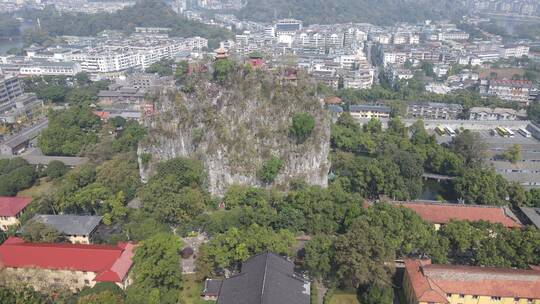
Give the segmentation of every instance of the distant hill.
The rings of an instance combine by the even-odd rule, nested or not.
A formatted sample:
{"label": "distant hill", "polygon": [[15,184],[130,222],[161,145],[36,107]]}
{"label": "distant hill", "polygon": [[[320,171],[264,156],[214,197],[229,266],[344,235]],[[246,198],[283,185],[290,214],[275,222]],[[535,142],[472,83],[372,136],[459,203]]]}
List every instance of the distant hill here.
{"label": "distant hill", "polygon": [[133,32],[136,26],[161,27],[166,27],[171,28],[170,34],[174,36],[186,37],[199,36],[209,39],[210,48],[215,48],[219,46],[219,41],[227,39],[232,37],[232,33],[227,30],[207,25],[197,21],[189,20],[173,12],[169,6],[159,0],[141,0],[135,5],[118,11],[114,13],[104,13],[94,14],[57,12],[53,9],[48,9],[41,11],[27,11],[24,15],[27,19],[36,20],[39,18],[43,29],[49,34],[54,36],[61,35],[94,36],[100,32],[106,30],[117,30],[129,33]]}
{"label": "distant hill", "polygon": [[430,19],[442,19],[460,17],[467,11],[463,1],[459,0],[248,0],[247,5],[236,14],[241,18],[257,21],[272,21],[274,17],[281,18],[291,17],[301,19],[310,24],[317,23],[321,24],[355,22],[365,22],[382,25],[392,24],[396,22],[415,22]]}

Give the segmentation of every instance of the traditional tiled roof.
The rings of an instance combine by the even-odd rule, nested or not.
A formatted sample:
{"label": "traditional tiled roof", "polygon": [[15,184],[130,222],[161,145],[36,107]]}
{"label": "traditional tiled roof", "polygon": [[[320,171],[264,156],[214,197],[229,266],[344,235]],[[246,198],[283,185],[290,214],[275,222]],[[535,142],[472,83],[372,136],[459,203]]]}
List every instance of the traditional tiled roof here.
{"label": "traditional tiled roof", "polygon": [[414,211],[423,219],[428,222],[436,224],[445,224],[453,220],[464,220],[473,222],[478,221],[486,221],[492,223],[499,223],[509,228],[521,227],[522,225],[510,209],[504,207],[488,206],[453,204],[433,202],[407,202],[405,203],[398,203],[398,204]]}
{"label": "traditional tiled roof", "polygon": [[281,304],[285,303],[306,304],[310,303],[310,282],[294,274],[294,264],[282,257],[273,253],[264,253],[252,257],[243,263],[241,273],[226,279],[222,283],[219,294],[217,304]]}
{"label": "traditional tiled roof", "polygon": [[47,243],[27,243],[21,238],[11,237],[0,246],[0,265],[5,267],[20,268],[35,268],[61,270],[86,271],[97,273],[95,281],[121,282],[126,276],[132,264],[133,250],[135,245],[128,243],[120,243],[116,246],[98,245],[69,244]]}
{"label": "traditional tiled roof", "polygon": [[[540,271],[536,270],[524,270],[505,268],[484,267],[470,266],[440,265],[431,264],[430,261],[410,260],[405,261],[406,271],[416,297],[419,302],[430,302],[449,303],[446,299],[446,294],[458,294],[499,297],[534,299],[540,299]],[[439,301],[434,299],[439,297]]]}
{"label": "traditional tiled roof", "polygon": [[11,217],[15,216],[25,208],[33,199],[29,197],[8,197],[2,196],[0,199],[0,216]]}
{"label": "traditional tiled roof", "polygon": [[490,80],[490,85],[503,86],[522,87],[532,87],[532,83],[531,81],[523,80],[519,80],[501,79],[497,79],[495,80]]}
{"label": "traditional tiled roof", "polygon": [[57,230],[61,233],[65,235],[81,235],[88,236],[98,226],[102,219],[102,216],[89,216],[67,215],[35,215],[30,221],[36,221],[51,226]]}

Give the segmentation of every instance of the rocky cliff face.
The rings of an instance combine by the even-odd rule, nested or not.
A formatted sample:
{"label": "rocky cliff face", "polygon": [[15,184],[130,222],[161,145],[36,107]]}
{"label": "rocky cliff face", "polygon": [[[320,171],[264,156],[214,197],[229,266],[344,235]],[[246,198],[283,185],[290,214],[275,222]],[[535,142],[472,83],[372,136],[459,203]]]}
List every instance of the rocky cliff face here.
{"label": "rocky cliff face", "polygon": [[[215,195],[222,195],[231,184],[242,184],[258,186],[265,186],[257,178],[257,172],[266,160],[276,155],[284,162],[274,184],[287,189],[290,180],[303,179],[310,184],[326,186],[330,164],[328,159],[330,131],[330,118],[315,95],[315,85],[300,74],[296,85],[283,82],[279,72],[252,71],[239,68],[223,85],[212,82],[208,74],[193,75],[182,90],[170,88],[164,89],[154,97],[156,113],[147,123],[149,130],[148,140],[139,146],[139,156],[148,153],[152,155],[150,163],[142,166],[141,175],[143,180],[147,179],[158,161],[181,156],[198,158],[202,160],[207,170],[209,191]],[[305,142],[298,143],[291,137],[289,131],[294,113],[310,113],[315,119],[315,129]]]}

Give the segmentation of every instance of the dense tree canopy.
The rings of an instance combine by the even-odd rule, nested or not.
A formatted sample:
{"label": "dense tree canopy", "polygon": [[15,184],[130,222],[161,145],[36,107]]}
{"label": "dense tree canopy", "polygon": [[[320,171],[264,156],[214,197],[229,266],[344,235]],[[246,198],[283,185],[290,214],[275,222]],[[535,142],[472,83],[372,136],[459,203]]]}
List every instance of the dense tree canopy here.
{"label": "dense tree canopy", "polygon": [[[208,244],[203,245],[200,255],[204,256],[196,262],[204,269],[208,269],[211,271],[218,268],[238,267],[240,263],[246,260],[254,254],[270,251],[280,254],[286,255],[291,253],[291,249],[294,244],[295,239],[293,234],[286,230],[272,231],[274,230],[254,224],[245,229],[231,228],[224,233],[216,235],[212,238]],[[201,265],[208,262],[211,265]]]}
{"label": "dense tree canopy", "polygon": [[170,34],[174,36],[185,37],[201,36],[209,39],[211,47],[217,47],[219,42],[231,37],[232,33],[224,29],[214,27],[195,21],[189,20],[184,17],[178,15],[169,7],[161,1],[149,0],[138,1],[136,5],[113,13],[87,14],[81,13],[73,14],[62,12],[62,13],[49,9],[41,11],[30,11],[25,14],[33,19],[40,18],[41,28],[51,35],[58,36],[65,35],[88,36],[93,36],[105,30],[119,30],[128,33],[134,32],[135,27],[167,27],[172,29]]}
{"label": "dense tree canopy", "polygon": [[41,222],[32,220],[26,223],[22,231],[21,237],[28,242],[38,242],[51,243],[60,242],[64,240],[63,236],[54,227],[45,224]]}
{"label": "dense tree canopy", "polygon": [[204,211],[208,199],[208,195],[205,190],[204,185],[205,176],[202,164],[198,161],[182,158],[177,158],[161,163],[158,167],[157,172],[140,192],[140,196],[145,210],[153,214],[160,220],[171,225],[179,225],[190,220]]}
{"label": "dense tree canopy", "polygon": [[273,21],[275,17],[282,18],[296,17],[308,23],[324,24],[354,22],[365,22],[377,24],[391,24],[401,21],[419,22],[428,19],[446,18],[463,15],[464,7],[454,1],[444,1],[420,0],[403,2],[391,0],[378,1],[368,0],[337,0],[333,1],[315,0],[294,0],[290,1],[280,0],[274,0],[268,1],[258,0],[256,1],[248,1],[246,6],[238,13],[239,17],[256,21]]}
{"label": "dense tree canopy", "polygon": [[35,168],[32,166],[25,160],[21,158],[16,158],[12,159],[0,159],[0,195],[7,196],[12,196],[16,195],[18,191],[28,188],[32,186],[37,176]]}
{"label": "dense tree canopy", "polygon": [[292,120],[292,124],[290,128],[290,133],[298,142],[302,142],[306,140],[309,136],[313,130],[315,126],[315,122],[313,118],[310,114],[306,113],[298,113],[293,116]]}
{"label": "dense tree canopy", "polygon": [[76,155],[82,150],[85,145],[96,143],[98,139],[97,132],[101,125],[99,117],[93,114],[92,110],[87,106],[73,106],[64,110],[50,111],[48,115],[49,121],[48,128],[43,131],[38,139],[38,144],[40,148],[45,155],[63,155],[72,156]]}
{"label": "dense tree canopy", "polygon": [[0,38],[12,37],[16,36],[20,34],[19,25],[20,27],[20,22],[16,19],[8,15],[4,14],[0,14]]}
{"label": "dense tree canopy", "polygon": [[133,259],[134,265],[134,284],[128,288],[127,295],[128,303],[153,303],[157,297],[159,303],[177,303],[178,299],[178,292],[182,281],[182,277],[179,252],[182,246],[181,240],[175,235],[164,233],[159,233],[143,241],[135,250],[135,254]]}

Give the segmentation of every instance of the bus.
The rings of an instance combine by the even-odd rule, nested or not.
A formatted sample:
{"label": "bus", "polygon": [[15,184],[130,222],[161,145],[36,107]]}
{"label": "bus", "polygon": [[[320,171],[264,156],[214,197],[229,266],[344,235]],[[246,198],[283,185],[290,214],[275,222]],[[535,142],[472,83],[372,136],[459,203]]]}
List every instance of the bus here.
{"label": "bus", "polygon": [[518,128],[518,133],[519,133],[525,137],[530,138],[532,135],[529,131],[524,128],[520,128],[519,130]]}
{"label": "bus", "polygon": [[440,126],[437,126],[435,129],[436,133],[440,136],[442,136],[446,133],[444,128]]}
{"label": "bus", "polygon": [[508,136],[507,130],[506,129],[501,127],[498,127],[497,126],[496,131],[500,136],[504,137]]}
{"label": "bus", "polygon": [[508,137],[514,137],[515,135],[515,133],[508,128],[504,128],[507,132]]}
{"label": "bus", "polygon": [[451,136],[455,136],[456,134],[456,133],[453,129],[449,127],[445,127],[445,130],[447,134]]}

